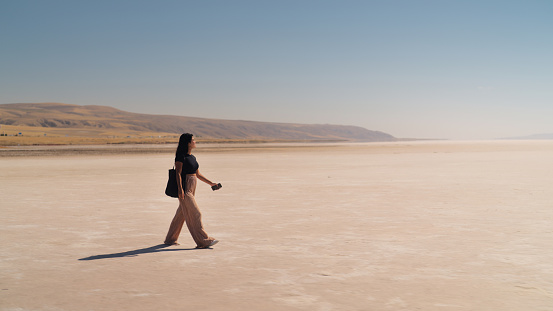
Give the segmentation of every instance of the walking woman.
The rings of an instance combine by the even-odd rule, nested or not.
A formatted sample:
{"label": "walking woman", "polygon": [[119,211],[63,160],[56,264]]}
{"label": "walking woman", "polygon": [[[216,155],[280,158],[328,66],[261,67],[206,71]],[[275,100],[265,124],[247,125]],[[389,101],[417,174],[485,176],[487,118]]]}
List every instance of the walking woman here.
{"label": "walking woman", "polygon": [[216,244],[218,240],[208,236],[202,225],[201,214],[195,200],[195,193],[197,178],[217,189],[221,185],[212,182],[202,175],[198,169],[199,165],[196,160],[195,156],[191,154],[192,150],[196,147],[196,143],[192,134],[186,133],[180,136],[175,158],[175,169],[177,174],[178,194],[179,206],[172,221],[166,238],[163,244],[172,245],[178,245],[177,241],[184,222],[186,222],[188,228],[198,248],[207,248]]}

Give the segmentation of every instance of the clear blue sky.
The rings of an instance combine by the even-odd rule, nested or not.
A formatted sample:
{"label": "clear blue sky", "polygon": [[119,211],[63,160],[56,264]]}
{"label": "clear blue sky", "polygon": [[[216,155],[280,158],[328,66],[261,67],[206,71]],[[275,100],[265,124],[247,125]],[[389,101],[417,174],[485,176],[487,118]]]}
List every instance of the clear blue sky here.
{"label": "clear blue sky", "polygon": [[37,102],[59,102],[82,105],[106,105],[133,112],[278,122],[347,124],[383,131],[398,137],[480,139],[553,132],[553,0],[476,0],[412,0],[348,1],[270,0],[121,1],[0,0],[0,103]]}

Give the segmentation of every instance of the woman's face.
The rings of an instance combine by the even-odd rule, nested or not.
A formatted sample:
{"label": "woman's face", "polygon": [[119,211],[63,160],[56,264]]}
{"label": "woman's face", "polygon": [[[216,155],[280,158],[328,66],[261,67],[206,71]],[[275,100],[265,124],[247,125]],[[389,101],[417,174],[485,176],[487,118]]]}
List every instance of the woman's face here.
{"label": "woman's face", "polygon": [[196,148],[196,143],[194,138],[193,136],[188,146],[188,150],[190,151],[195,148]]}

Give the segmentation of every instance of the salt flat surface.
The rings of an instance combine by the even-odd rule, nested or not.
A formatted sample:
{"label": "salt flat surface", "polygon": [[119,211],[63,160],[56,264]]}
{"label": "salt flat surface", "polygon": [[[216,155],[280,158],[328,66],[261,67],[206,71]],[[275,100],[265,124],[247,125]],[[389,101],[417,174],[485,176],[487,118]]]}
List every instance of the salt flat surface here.
{"label": "salt flat surface", "polygon": [[199,182],[196,198],[208,233],[221,241],[212,249],[198,250],[184,227],[178,246],[161,247],[178,202],[163,195],[168,170],[173,164],[172,154],[151,154],[8,158],[0,158],[0,310],[503,310],[553,310],[553,141],[520,142],[503,141],[495,142],[415,142],[332,145],[203,151],[200,144],[196,153],[203,175],[224,185],[217,193]]}

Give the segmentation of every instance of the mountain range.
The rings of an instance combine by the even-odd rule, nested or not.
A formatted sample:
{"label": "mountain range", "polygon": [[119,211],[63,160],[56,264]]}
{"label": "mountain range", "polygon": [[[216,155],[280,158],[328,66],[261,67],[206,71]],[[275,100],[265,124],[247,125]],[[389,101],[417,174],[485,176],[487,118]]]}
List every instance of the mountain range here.
{"label": "mountain range", "polygon": [[540,133],[542,134],[537,134],[525,136],[511,137],[502,138],[500,139],[507,140],[553,140],[553,133]]}
{"label": "mountain range", "polygon": [[290,140],[326,141],[330,140],[349,141],[393,141],[397,139],[389,134],[356,126],[321,124],[300,124],[263,122],[236,120],[212,119],[183,116],[144,114],[123,111],[112,107],[91,105],[84,106],[58,103],[21,103],[17,104],[0,104],[0,124],[10,126],[21,126],[46,129],[54,129],[67,135],[78,135],[115,136],[138,135],[148,133],[148,135],[156,134],[163,135],[190,132],[200,139],[227,140]]}

